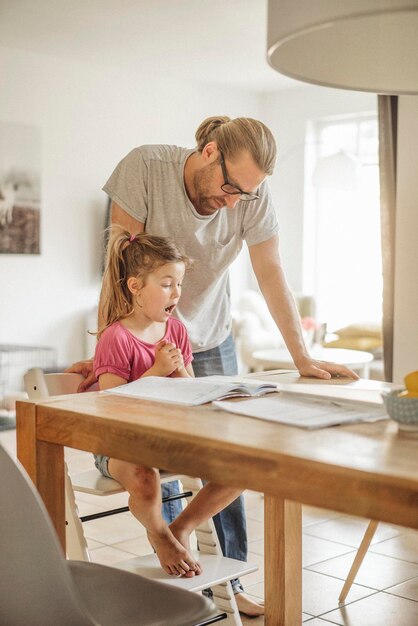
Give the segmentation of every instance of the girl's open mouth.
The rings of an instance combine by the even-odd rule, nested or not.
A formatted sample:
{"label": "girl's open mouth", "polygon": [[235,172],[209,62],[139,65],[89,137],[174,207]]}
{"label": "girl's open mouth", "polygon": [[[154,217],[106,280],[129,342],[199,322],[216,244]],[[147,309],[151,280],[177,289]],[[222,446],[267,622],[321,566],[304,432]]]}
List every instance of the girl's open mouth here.
{"label": "girl's open mouth", "polygon": [[166,313],[171,314],[175,307],[175,305],[171,305],[167,307],[166,306],[165,311]]}

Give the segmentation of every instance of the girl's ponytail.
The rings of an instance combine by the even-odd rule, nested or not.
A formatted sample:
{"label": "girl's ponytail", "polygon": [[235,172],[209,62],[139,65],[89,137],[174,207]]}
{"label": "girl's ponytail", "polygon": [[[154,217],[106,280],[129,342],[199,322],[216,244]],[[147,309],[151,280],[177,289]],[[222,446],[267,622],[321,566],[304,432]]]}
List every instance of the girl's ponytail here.
{"label": "girl's ponytail", "polygon": [[98,339],[106,328],[117,321],[131,315],[134,309],[134,297],[128,287],[127,280],[131,277],[141,278],[144,283],[147,275],[162,265],[169,263],[183,262],[186,266],[190,265],[189,259],[179,251],[173,242],[166,238],[149,235],[145,233],[132,234],[117,225],[112,225],[109,230],[110,234],[108,243],[102,289],[100,318],[104,321],[97,333]]}

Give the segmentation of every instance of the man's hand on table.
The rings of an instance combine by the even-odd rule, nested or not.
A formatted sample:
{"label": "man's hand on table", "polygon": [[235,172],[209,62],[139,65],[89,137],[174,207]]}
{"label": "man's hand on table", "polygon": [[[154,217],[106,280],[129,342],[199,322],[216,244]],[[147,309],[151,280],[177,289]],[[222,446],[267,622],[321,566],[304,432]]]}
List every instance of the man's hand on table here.
{"label": "man's hand on table", "polygon": [[347,377],[356,380],[360,377],[352,370],[342,365],[332,362],[317,360],[307,357],[305,357],[296,364],[297,367],[301,376],[318,378],[326,380],[335,377]]}
{"label": "man's hand on table", "polygon": [[81,382],[77,390],[78,393],[84,392],[92,385],[97,381],[93,368],[94,358],[83,361],[80,361],[73,364],[64,371],[67,373],[75,373],[80,374],[86,379]]}

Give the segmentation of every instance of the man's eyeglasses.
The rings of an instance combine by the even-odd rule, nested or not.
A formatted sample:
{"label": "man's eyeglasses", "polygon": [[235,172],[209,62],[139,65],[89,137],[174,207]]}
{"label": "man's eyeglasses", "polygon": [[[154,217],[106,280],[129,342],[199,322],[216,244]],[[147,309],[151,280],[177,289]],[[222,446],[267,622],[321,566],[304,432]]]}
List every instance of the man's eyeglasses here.
{"label": "man's eyeglasses", "polygon": [[236,185],[229,182],[225,163],[224,158],[222,153],[220,153],[220,162],[224,179],[224,184],[220,186],[223,192],[229,195],[238,195],[240,200],[245,201],[251,201],[259,198],[259,194],[251,192],[245,192]]}

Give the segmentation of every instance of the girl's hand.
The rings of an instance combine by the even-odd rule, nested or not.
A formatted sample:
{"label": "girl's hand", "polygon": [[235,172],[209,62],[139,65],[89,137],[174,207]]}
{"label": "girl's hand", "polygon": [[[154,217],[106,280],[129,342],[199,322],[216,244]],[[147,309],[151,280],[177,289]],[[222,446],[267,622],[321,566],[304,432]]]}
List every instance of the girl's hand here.
{"label": "girl's hand", "polygon": [[183,357],[180,349],[179,349],[173,344],[163,340],[156,345],[155,354],[155,362],[152,368],[148,371],[148,375],[168,376],[175,371],[184,367]]}

